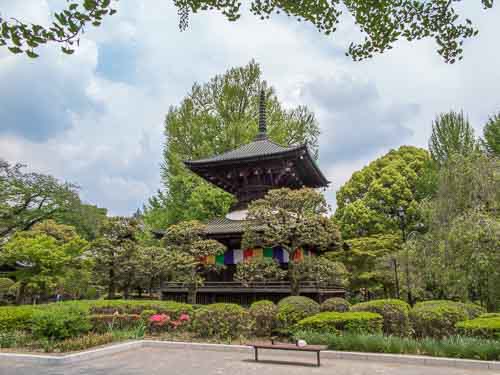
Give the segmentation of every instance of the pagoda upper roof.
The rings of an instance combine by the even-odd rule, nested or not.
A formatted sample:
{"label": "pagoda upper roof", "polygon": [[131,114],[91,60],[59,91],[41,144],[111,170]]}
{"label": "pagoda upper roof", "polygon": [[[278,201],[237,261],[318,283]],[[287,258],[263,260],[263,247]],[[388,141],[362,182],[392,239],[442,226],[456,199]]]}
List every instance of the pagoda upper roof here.
{"label": "pagoda upper roof", "polygon": [[266,138],[262,139],[257,139],[250,143],[241,146],[233,150],[221,154],[206,158],[189,161],[185,161],[185,164],[190,165],[215,164],[225,164],[226,162],[247,161],[250,159],[258,159],[270,157],[282,156],[286,154],[300,149],[305,147],[301,145],[286,147],[280,145]]}

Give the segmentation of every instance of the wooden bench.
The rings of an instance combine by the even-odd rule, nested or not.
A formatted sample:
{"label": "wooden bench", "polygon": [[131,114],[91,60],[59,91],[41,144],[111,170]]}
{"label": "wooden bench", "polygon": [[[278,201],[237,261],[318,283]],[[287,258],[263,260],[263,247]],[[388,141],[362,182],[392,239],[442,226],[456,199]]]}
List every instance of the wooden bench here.
{"label": "wooden bench", "polygon": [[281,350],[295,351],[308,352],[315,352],[317,360],[317,367],[320,367],[320,352],[327,349],[327,346],[319,345],[311,345],[299,346],[295,344],[277,344],[271,343],[273,344],[249,344],[254,348],[255,356],[255,361],[259,361],[258,354],[258,349]]}

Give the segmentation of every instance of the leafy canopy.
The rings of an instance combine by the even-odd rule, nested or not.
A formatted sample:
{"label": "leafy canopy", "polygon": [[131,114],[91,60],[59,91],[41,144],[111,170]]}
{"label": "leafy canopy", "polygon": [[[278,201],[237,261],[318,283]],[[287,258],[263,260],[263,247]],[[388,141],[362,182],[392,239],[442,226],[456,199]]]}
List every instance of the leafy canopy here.
{"label": "leafy canopy", "polygon": [[44,220],[53,218],[66,212],[77,205],[80,204],[75,185],[67,183],[61,183],[52,176],[22,171],[24,166],[20,164],[12,165],[6,161],[0,159],[0,244],[17,231],[29,230],[34,225]]}
{"label": "leafy canopy", "polygon": [[418,209],[417,204],[421,199],[434,195],[434,179],[431,168],[429,154],[425,150],[411,146],[401,146],[398,150],[393,150],[352,175],[349,181],[344,184],[337,193],[337,209],[334,216],[335,220],[339,225],[344,238],[362,237],[399,231],[401,223],[397,213],[402,209],[406,217],[406,225],[410,228],[418,223]]}
{"label": "leafy canopy", "polygon": [[264,198],[249,203],[247,216],[248,222],[242,240],[242,246],[245,248],[257,246],[281,246],[290,253],[296,249],[308,247],[323,251],[336,247],[340,241],[340,234],[337,227],[326,215],[328,211],[328,206],[323,195],[311,188],[306,188],[295,190],[287,188],[282,188],[269,191]]}
{"label": "leafy canopy", "polygon": [[[273,14],[283,13],[311,24],[320,32],[328,35],[336,31],[344,12],[350,15],[364,35],[363,42],[351,42],[347,54],[355,60],[362,60],[391,49],[398,40],[414,41],[424,38],[433,38],[438,46],[437,51],[447,63],[453,63],[462,57],[464,40],[476,36],[479,32],[468,18],[462,19],[458,11],[460,0],[408,0],[392,1],[336,0],[332,1],[322,0],[250,0],[249,5],[250,12],[261,19],[269,18]],[[48,26],[27,23],[21,19],[14,19],[4,15],[0,15],[0,46],[6,46],[10,52],[16,54],[25,52],[31,58],[37,58],[36,50],[39,46],[47,43],[60,45],[63,53],[72,54],[85,30],[91,25],[100,26],[104,19],[116,12],[116,1],[106,0],[68,0],[67,8],[55,13],[53,23]],[[223,14],[230,22],[240,19],[242,2],[235,0],[172,0],[180,15],[179,26],[182,31],[188,27],[190,15],[201,11],[216,10]],[[493,7],[493,0],[480,0],[481,5],[486,9]]]}
{"label": "leafy canopy", "polygon": [[483,130],[483,143],[488,153],[493,156],[500,157],[500,114],[496,114],[489,119]]}
{"label": "leafy canopy", "polygon": [[88,245],[87,241],[80,238],[72,227],[58,224],[53,221],[49,220],[33,226],[31,230],[16,233],[4,246],[0,254],[0,264],[6,264],[17,268],[13,273],[18,284],[21,298],[28,289],[33,293],[41,293],[45,292],[61,283],[67,272],[72,269],[82,268],[86,266],[86,261],[82,256]]}
{"label": "leafy canopy", "polygon": [[432,159],[439,164],[445,164],[449,158],[455,154],[467,156],[474,152],[476,145],[476,141],[473,129],[463,112],[456,113],[452,111],[448,113],[440,114],[434,122],[432,126],[432,134],[429,143],[429,148]]}

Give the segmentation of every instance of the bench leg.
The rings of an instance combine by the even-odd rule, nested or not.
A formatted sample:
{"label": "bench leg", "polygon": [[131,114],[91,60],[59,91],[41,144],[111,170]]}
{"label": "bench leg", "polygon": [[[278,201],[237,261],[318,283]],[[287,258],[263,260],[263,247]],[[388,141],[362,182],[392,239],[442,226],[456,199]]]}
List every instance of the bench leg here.
{"label": "bench leg", "polygon": [[320,353],[318,350],[317,355],[317,367],[320,367]]}
{"label": "bench leg", "polygon": [[258,359],[258,349],[256,348],[254,348],[255,354],[255,360],[257,363]]}

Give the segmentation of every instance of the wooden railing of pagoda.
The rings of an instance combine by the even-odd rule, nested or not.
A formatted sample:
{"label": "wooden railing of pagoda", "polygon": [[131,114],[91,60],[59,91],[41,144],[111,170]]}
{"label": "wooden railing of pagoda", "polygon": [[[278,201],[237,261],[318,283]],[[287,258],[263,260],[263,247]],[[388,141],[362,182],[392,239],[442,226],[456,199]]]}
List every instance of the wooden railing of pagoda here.
{"label": "wooden railing of pagoda", "polygon": [[[291,294],[291,287],[288,281],[279,281],[257,282],[246,284],[235,281],[230,282],[207,282],[197,290],[197,303],[204,304],[218,302],[238,303],[244,305],[248,305],[257,300],[266,299],[276,302],[286,296]],[[333,296],[344,296],[345,290],[341,285],[311,282],[300,282],[300,294],[320,301]],[[161,288],[163,298],[176,300],[180,302],[186,302],[187,288],[183,283],[175,282],[164,282]]]}
{"label": "wooden railing of pagoda", "polygon": [[[228,292],[232,291],[237,292],[255,292],[260,291],[272,293],[275,292],[279,293],[284,292],[284,293],[291,292],[291,287],[289,282],[285,281],[276,281],[254,282],[246,284],[235,281],[230,282],[206,282],[198,290],[198,292],[217,292],[219,291]],[[300,291],[305,293],[322,291],[327,290],[333,290],[344,291],[343,287],[335,284],[327,283],[319,283],[312,281],[305,281],[300,283]],[[187,290],[186,286],[182,283],[178,282],[164,282],[162,286],[162,290],[167,291],[181,291],[186,292]]]}

